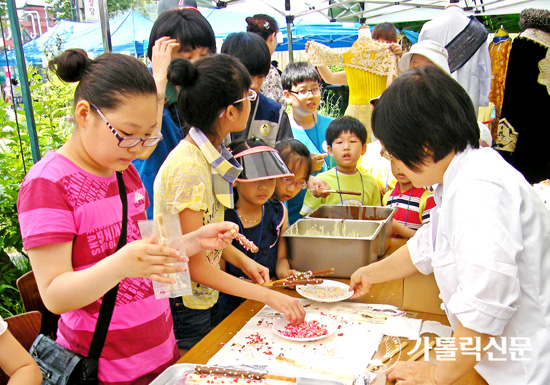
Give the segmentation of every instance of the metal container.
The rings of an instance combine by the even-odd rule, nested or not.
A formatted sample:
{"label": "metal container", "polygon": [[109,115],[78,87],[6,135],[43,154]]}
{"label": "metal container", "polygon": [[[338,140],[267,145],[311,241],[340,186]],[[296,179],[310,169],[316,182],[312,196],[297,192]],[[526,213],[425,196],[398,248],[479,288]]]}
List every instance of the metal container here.
{"label": "metal container", "polygon": [[378,257],[383,256],[389,247],[392,239],[392,230],[391,223],[396,208],[375,206],[347,206],[322,204],[316,210],[306,216],[306,218],[327,219],[335,220],[340,219],[353,220],[382,222],[383,224],[379,240],[380,249],[376,252]]}
{"label": "metal container", "polygon": [[322,270],[333,267],[336,271],[330,276],[344,278],[349,278],[354,271],[360,267],[367,265],[377,260],[380,243],[380,236],[383,225],[383,221],[330,220],[324,219],[303,218],[294,223],[281,235],[287,239],[288,253],[292,268],[301,271],[314,270]]}

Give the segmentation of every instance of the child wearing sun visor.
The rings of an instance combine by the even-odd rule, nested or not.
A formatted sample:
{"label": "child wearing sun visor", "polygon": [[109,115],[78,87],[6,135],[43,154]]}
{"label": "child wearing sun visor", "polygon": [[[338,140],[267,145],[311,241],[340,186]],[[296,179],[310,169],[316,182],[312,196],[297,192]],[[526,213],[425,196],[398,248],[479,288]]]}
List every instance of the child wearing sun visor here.
{"label": "child wearing sun visor", "polygon": [[[239,227],[239,232],[243,234],[257,246],[259,251],[255,253],[245,248],[235,240],[232,244],[255,261],[269,268],[270,277],[283,278],[298,272],[291,269],[287,258],[285,239],[279,236],[288,226],[287,212],[283,203],[276,200],[269,200],[273,194],[276,186],[276,178],[294,177],[282,160],[276,150],[266,145],[263,140],[256,138],[251,138],[244,141],[233,142],[228,146],[234,157],[242,166],[243,170],[234,183],[235,209],[225,209],[225,220],[235,222]],[[219,302],[221,315],[225,318],[245,300],[242,298],[220,293]],[[238,268],[226,262],[226,272],[234,276],[246,278],[245,274]]]}

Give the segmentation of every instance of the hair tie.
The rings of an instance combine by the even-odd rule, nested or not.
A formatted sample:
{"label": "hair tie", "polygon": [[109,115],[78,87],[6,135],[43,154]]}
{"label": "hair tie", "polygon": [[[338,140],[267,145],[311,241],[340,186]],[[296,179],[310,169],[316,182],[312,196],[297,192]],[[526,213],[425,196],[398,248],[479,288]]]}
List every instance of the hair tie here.
{"label": "hair tie", "polygon": [[270,26],[269,21],[266,20],[263,25],[263,28],[266,29],[270,29]]}

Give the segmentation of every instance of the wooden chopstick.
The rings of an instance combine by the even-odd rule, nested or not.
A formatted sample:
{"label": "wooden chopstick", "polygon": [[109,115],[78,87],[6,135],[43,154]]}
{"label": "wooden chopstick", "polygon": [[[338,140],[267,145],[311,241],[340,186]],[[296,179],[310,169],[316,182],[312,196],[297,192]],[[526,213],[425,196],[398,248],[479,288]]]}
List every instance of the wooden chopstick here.
{"label": "wooden chopstick", "polygon": [[334,193],[343,194],[360,196],[362,194],[359,192],[343,190],[334,190],[330,189],[328,190],[324,190],[323,193]]}
{"label": "wooden chopstick", "polygon": [[[395,347],[384,355],[381,360],[381,364],[385,363],[393,357],[404,349],[410,343],[407,341],[403,341],[400,345]],[[369,364],[367,368],[368,371],[371,371],[382,365],[375,365]]]}
{"label": "wooden chopstick", "polygon": [[[415,361],[419,358],[423,356],[425,353],[425,348],[422,349],[409,358],[407,361]],[[429,347],[428,352],[429,354],[429,350],[434,346],[436,342],[435,341],[431,341],[429,344]]]}

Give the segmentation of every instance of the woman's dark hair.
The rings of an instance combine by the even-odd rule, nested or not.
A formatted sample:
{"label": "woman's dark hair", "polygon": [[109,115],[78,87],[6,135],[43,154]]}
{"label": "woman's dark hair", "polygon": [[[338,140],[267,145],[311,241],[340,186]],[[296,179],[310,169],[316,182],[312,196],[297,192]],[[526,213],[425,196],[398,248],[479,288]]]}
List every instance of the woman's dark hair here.
{"label": "woman's dark hair", "polygon": [[207,20],[200,12],[195,9],[189,8],[168,10],[159,15],[153,26],[150,34],[149,43],[147,54],[148,58],[152,61],[152,50],[155,43],[159,38],[166,36],[177,40],[180,45],[180,51],[187,51],[203,47],[208,48],[212,54],[216,54],[216,44],[214,32],[210,24]]}
{"label": "woman's dark hair", "polygon": [[248,91],[251,84],[251,79],[245,67],[237,60],[229,55],[219,54],[202,58],[194,64],[185,59],[178,58],[173,60],[168,69],[168,80],[173,84],[181,87],[177,104],[178,112],[188,124],[199,129],[208,136],[213,137],[217,135],[213,125],[222,110],[242,97]]}
{"label": "woman's dark hair", "polygon": [[292,138],[287,138],[279,141],[275,144],[274,148],[278,151],[281,158],[285,163],[289,169],[296,169],[301,167],[302,162],[306,162],[307,170],[306,180],[309,179],[312,172],[312,161],[310,152],[306,146],[301,142]]}
{"label": "woman's dark hair", "polygon": [[79,100],[85,100],[99,108],[112,108],[116,106],[122,95],[131,95],[135,96],[156,94],[156,88],[154,80],[150,72],[145,65],[137,59],[128,55],[112,53],[103,54],[92,61],[83,49],[69,49],[50,61],[48,65],[49,70],[55,72],[60,79],[66,82],[79,82],[76,88],[74,98],[75,105]]}
{"label": "woman's dark hair", "polygon": [[291,91],[293,86],[295,86],[306,81],[313,81],[320,82],[320,77],[317,71],[313,65],[307,62],[295,62],[287,65],[281,76],[282,86],[284,90]]}
{"label": "woman's dark hair", "polygon": [[222,45],[221,49],[221,53],[227,54],[235,57],[241,61],[247,69],[251,76],[263,75],[267,75],[270,69],[271,61],[271,57],[269,49],[265,41],[257,34],[249,32],[242,32],[238,33],[233,33],[228,36]]}
{"label": "woman's dark hair", "polygon": [[269,15],[263,14],[257,14],[252,17],[246,17],[247,27],[247,32],[255,33],[261,36],[266,41],[273,33],[279,32],[279,28],[277,23],[275,19]]}
{"label": "woman's dark hair", "polygon": [[232,155],[234,156],[247,149],[255,147],[264,146],[269,146],[262,139],[253,136],[243,140],[237,140],[230,143],[227,148],[231,151]]}
{"label": "woman's dark hair", "polygon": [[390,23],[381,23],[374,28],[372,32],[372,39],[377,41],[382,40],[389,42],[397,42],[397,31],[394,25]]}
{"label": "woman's dark hair", "polygon": [[355,134],[359,139],[363,145],[366,144],[367,136],[367,131],[364,125],[358,120],[352,117],[348,116],[342,116],[333,120],[328,126],[325,133],[325,137],[327,145],[332,146],[332,144],[341,134],[345,132],[349,132]]}
{"label": "woman's dark hair", "polygon": [[406,73],[398,77],[382,95],[373,112],[372,121],[373,133],[390,153],[413,171],[418,171],[427,158],[432,156],[434,162],[438,162],[453,151],[458,154],[469,146],[478,149],[480,134],[473,105],[469,96],[460,84],[436,66],[426,66]]}

